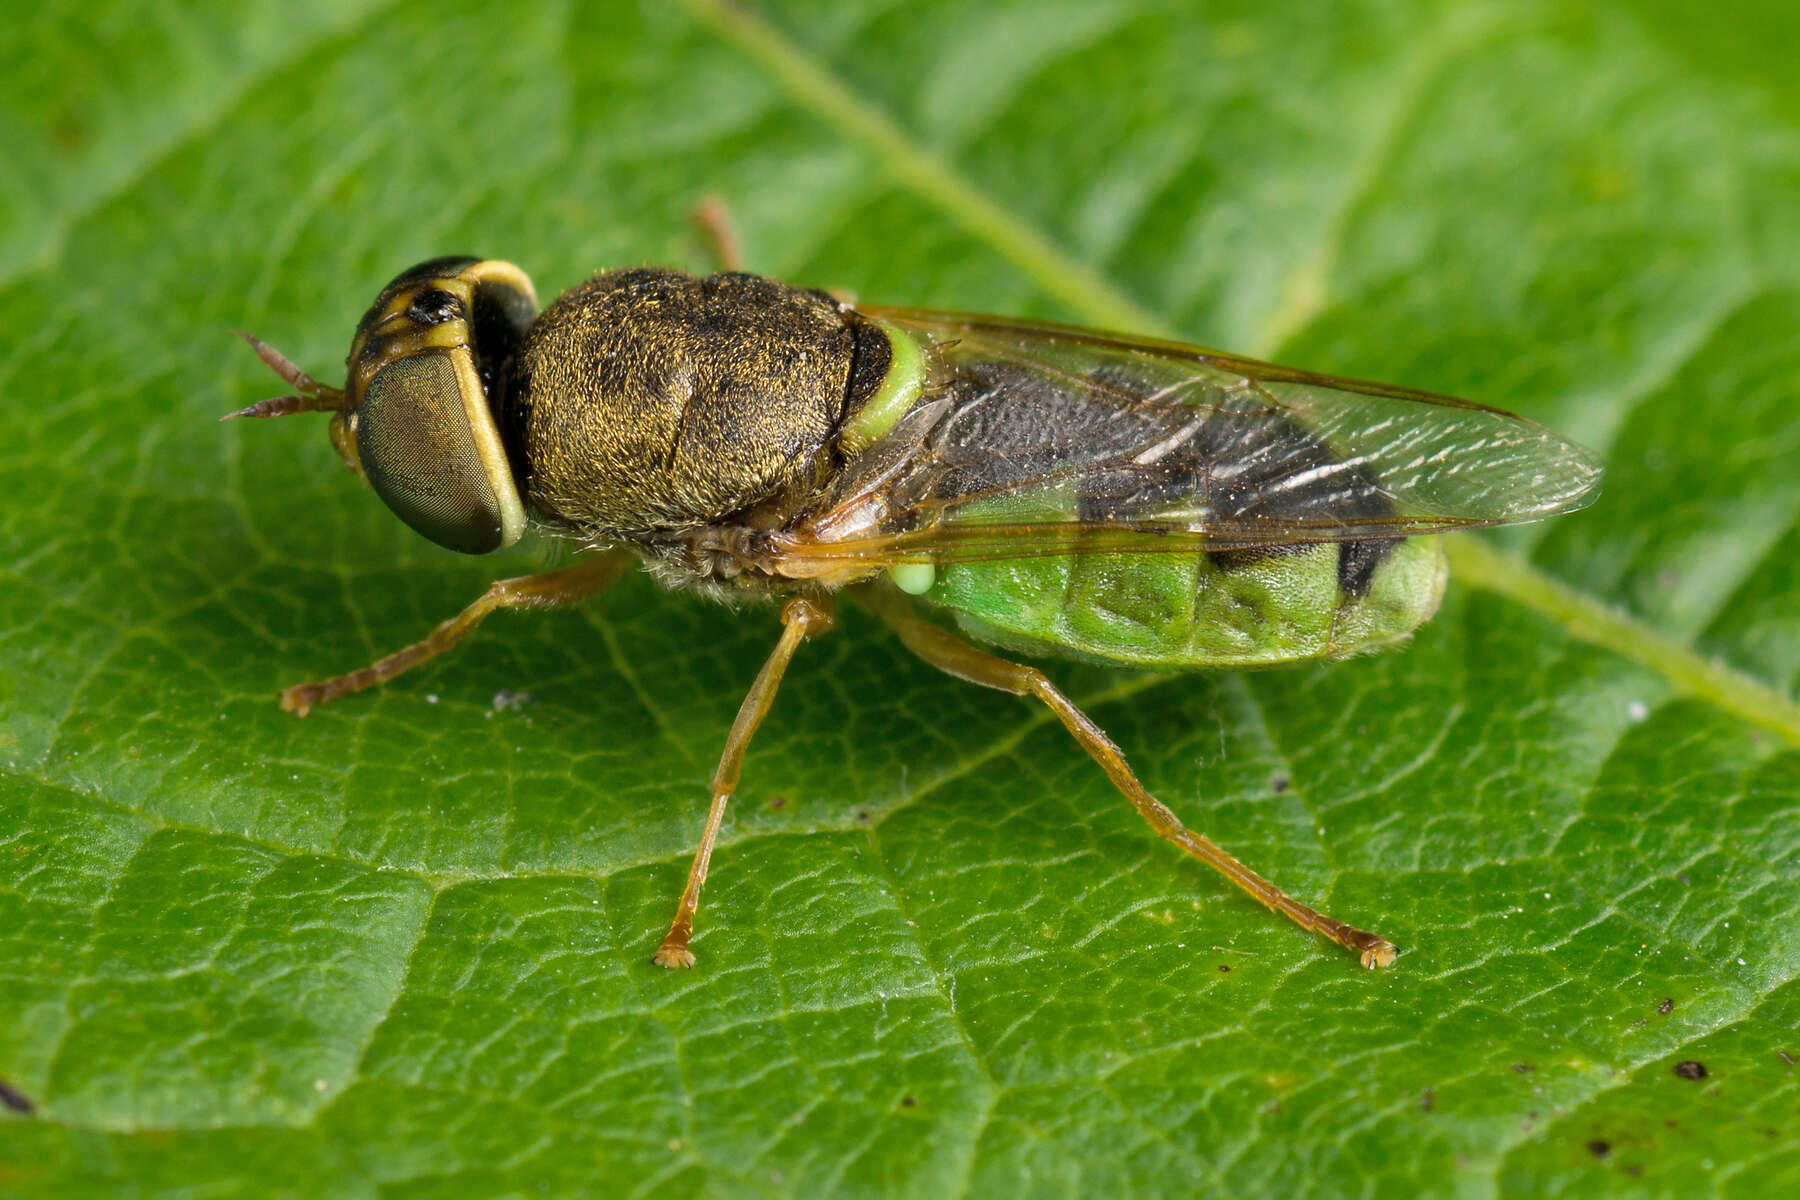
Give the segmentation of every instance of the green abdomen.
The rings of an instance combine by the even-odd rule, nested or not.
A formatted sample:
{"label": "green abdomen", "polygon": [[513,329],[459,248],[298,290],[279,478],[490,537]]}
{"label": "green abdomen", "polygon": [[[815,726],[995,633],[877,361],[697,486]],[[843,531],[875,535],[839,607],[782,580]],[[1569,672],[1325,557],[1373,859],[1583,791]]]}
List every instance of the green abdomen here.
{"label": "green abdomen", "polygon": [[1342,586],[1339,545],[1291,548],[1247,562],[1242,554],[1224,566],[1203,554],[1104,554],[953,565],[940,568],[924,597],[953,611],[959,625],[971,636],[1021,653],[1061,655],[1145,667],[1244,667],[1341,656],[1378,648],[1405,637],[1437,610],[1446,574],[1445,555],[1437,537],[1417,537],[1395,544],[1380,561],[1358,595]]}

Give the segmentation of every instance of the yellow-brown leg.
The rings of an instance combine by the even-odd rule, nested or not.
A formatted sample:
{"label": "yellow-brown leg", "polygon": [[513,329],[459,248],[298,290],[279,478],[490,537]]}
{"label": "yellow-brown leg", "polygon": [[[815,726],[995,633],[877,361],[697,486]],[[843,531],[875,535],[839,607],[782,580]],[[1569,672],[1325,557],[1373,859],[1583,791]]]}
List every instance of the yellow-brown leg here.
{"label": "yellow-brown leg", "polygon": [[718,195],[709,195],[702,198],[690,212],[690,221],[705,239],[719,269],[725,271],[743,271],[742,244],[726,203]]}
{"label": "yellow-brown leg", "polygon": [[[741,239],[727,203],[718,195],[706,195],[690,211],[690,221],[703,237],[718,269],[725,271],[741,271],[745,270]],[[827,288],[827,293],[842,305],[855,306],[855,296],[850,292],[836,288]]]}
{"label": "yellow-brown leg", "polygon": [[742,762],[752,737],[769,710],[787,666],[800,642],[812,634],[828,632],[832,625],[830,610],[824,603],[798,597],[787,602],[782,611],[783,633],[744,699],[729,734],[712,783],[712,798],[705,829],[669,931],[653,957],[656,963],[667,968],[691,967],[696,959],[689,947],[695,913],[727,802],[738,784]]}
{"label": "yellow-brown leg", "polygon": [[1349,926],[1293,899],[1207,838],[1186,828],[1168,808],[1149,794],[1131,770],[1119,749],[1089,717],[1058,691],[1040,671],[987,654],[918,615],[902,597],[878,583],[859,586],[853,594],[895,631],[907,648],[932,665],[965,681],[1043,701],[1157,833],[1215,869],[1267,907],[1359,954],[1364,968],[1389,966],[1397,954],[1394,946],[1379,936]]}
{"label": "yellow-brown leg", "polygon": [[494,582],[481,597],[455,617],[441,623],[421,640],[365,668],[330,679],[291,686],[281,692],[281,708],[303,718],[313,706],[384,682],[454,647],[492,612],[509,608],[551,607],[578,602],[616,581],[630,565],[631,555],[620,548],[590,557],[558,570]]}

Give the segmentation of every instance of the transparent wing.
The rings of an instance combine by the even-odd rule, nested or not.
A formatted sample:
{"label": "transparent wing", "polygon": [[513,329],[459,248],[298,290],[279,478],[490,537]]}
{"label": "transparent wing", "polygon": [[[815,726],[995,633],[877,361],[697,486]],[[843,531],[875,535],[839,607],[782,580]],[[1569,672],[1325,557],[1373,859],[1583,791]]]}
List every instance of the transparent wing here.
{"label": "transparent wing", "polygon": [[1080,552],[1230,550],[1308,543],[1374,540],[1536,519],[1583,507],[1596,496],[1602,472],[1593,455],[1542,427],[1502,410],[1420,391],[1320,375],[1164,341],[1130,338],[1067,326],[904,309],[869,309],[866,314],[900,328],[926,346],[931,375],[926,397],[890,432],[848,464],[821,509],[775,547],[783,558],[840,563],[951,562]]}

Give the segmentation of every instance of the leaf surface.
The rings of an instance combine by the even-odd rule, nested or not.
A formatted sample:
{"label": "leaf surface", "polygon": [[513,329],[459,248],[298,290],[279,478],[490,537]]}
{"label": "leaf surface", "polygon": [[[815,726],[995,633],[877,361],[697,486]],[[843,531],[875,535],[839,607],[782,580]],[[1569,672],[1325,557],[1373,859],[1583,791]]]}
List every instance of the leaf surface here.
{"label": "leaf surface", "polygon": [[[481,5],[118,3],[47,8],[0,31],[0,395],[0,1075],[38,1110],[0,1110],[0,1194],[302,1194],[1191,1195],[1781,1194],[1799,1189],[1800,687],[1800,86],[1772,50],[1780,5],[1713,5],[1702,35],[1673,1],[1216,6],[1058,3],[555,5],[496,19]],[[1501,404],[1590,444],[1608,461],[1607,493],[1591,511],[1463,547],[1445,609],[1404,651],[1320,668],[1167,678],[1052,665],[1166,803],[1287,888],[1403,947],[1380,974],[1271,917],[1153,837],[1048,714],[933,673],[858,614],[803,651],[750,756],[709,881],[692,972],[650,965],[704,817],[707,782],[739,699],[776,635],[772,609],[723,609],[634,577],[580,610],[495,618],[454,657],[297,722],[274,705],[278,687],[369,663],[545,554],[466,560],[423,545],[336,466],[319,421],[215,423],[275,388],[228,328],[247,328],[328,379],[367,300],[410,262],[463,251],[515,260],[549,297],[604,265],[709,265],[686,213],[706,193],[728,198],[755,270],[886,302],[1121,326]]]}

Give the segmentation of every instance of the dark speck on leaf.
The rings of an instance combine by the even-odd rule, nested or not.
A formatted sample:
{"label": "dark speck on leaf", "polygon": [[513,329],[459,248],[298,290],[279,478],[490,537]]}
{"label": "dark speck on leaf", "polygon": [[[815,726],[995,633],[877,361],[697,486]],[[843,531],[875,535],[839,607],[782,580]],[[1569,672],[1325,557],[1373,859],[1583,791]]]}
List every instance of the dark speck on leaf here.
{"label": "dark speck on leaf", "polygon": [[1623,1172],[1627,1175],[1634,1178],[1641,1177],[1643,1170],[1642,1166],[1637,1164],[1629,1164],[1622,1168]]}
{"label": "dark speck on leaf", "polygon": [[49,130],[53,144],[58,151],[72,153],[85,148],[91,140],[91,131],[81,114],[70,108],[59,108],[50,121]]}
{"label": "dark speck on leaf", "polygon": [[1605,1140],[1596,1138],[1586,1142],[1586,1149],[1597,1158],[1605,1158],[1611,1153],[1611,1144]]}
{"label": "dark speck on leaf", "polygon": [[1532,1072],[1534,1068],[1531,1064],[1523,1062],[1515,1062],[1511,1067],[1516,1073],[1523,1074]]}
{"label": "dark speck on leaf", "polygon": [[856,819],[862,823],[868,823],[871,819],[871,813],[865,809],[858,809],[856,815]]}
{"label": "dark speck on leaf", "polygon": [[916,1099],[912,1096],[908,1095],[903,1097],[901,1100],[902,1107],[910,1108],[916,1105]]}
{"label": "dark speck on leaf", "polygon": [[1674,1064],[1672,1070],[1677,1077],[1688,1080],[1696,1081],[1706,1078],[1708,1074],[1707,1068],[1701,1062],[1693,1060],[1686,1060]]}
{"label": "dark speck on leaf", "polygon": [[1432,1112],[1435,1105],[1435,1097],[1434,1088],[1426,1087],[1422,1091],[1419,1102],[1420,1109],[1424,1112]]}
{"label": "dark speck on leaf", "polygon": [[785,807],[787,803],[787,797],[783,794],[777,793],[771,799],[769,803],[769,808],[774,811],[779,811]]}
{"label": "dark speck on leaf", "polygon": [[1674,1006],[1674,1002],[1672,998],[1664,998],[1659,1003],[1656,1011],[1660,1014],[1666,1015],[1671,1012]]}
{"label": "dark speck on leaf", "polygon": [[1271,791],[1277,795],[1285,793],[1291,787],[1291,779],[1285,774],[1276,774],[1270,779],[1269,786]]}
{"label": "dark speck on leaf", "polygon": [[1218,971],[1221,973],[1227,973],[1231,972],[1232,968],[1229,964],[1218,964]]}
{"label": "dark speck on leaf", "polygon": [[35,1114],[35,1104],[25,1095],[4,1080],[0,1080],[0,1106],[25,1115]]}

